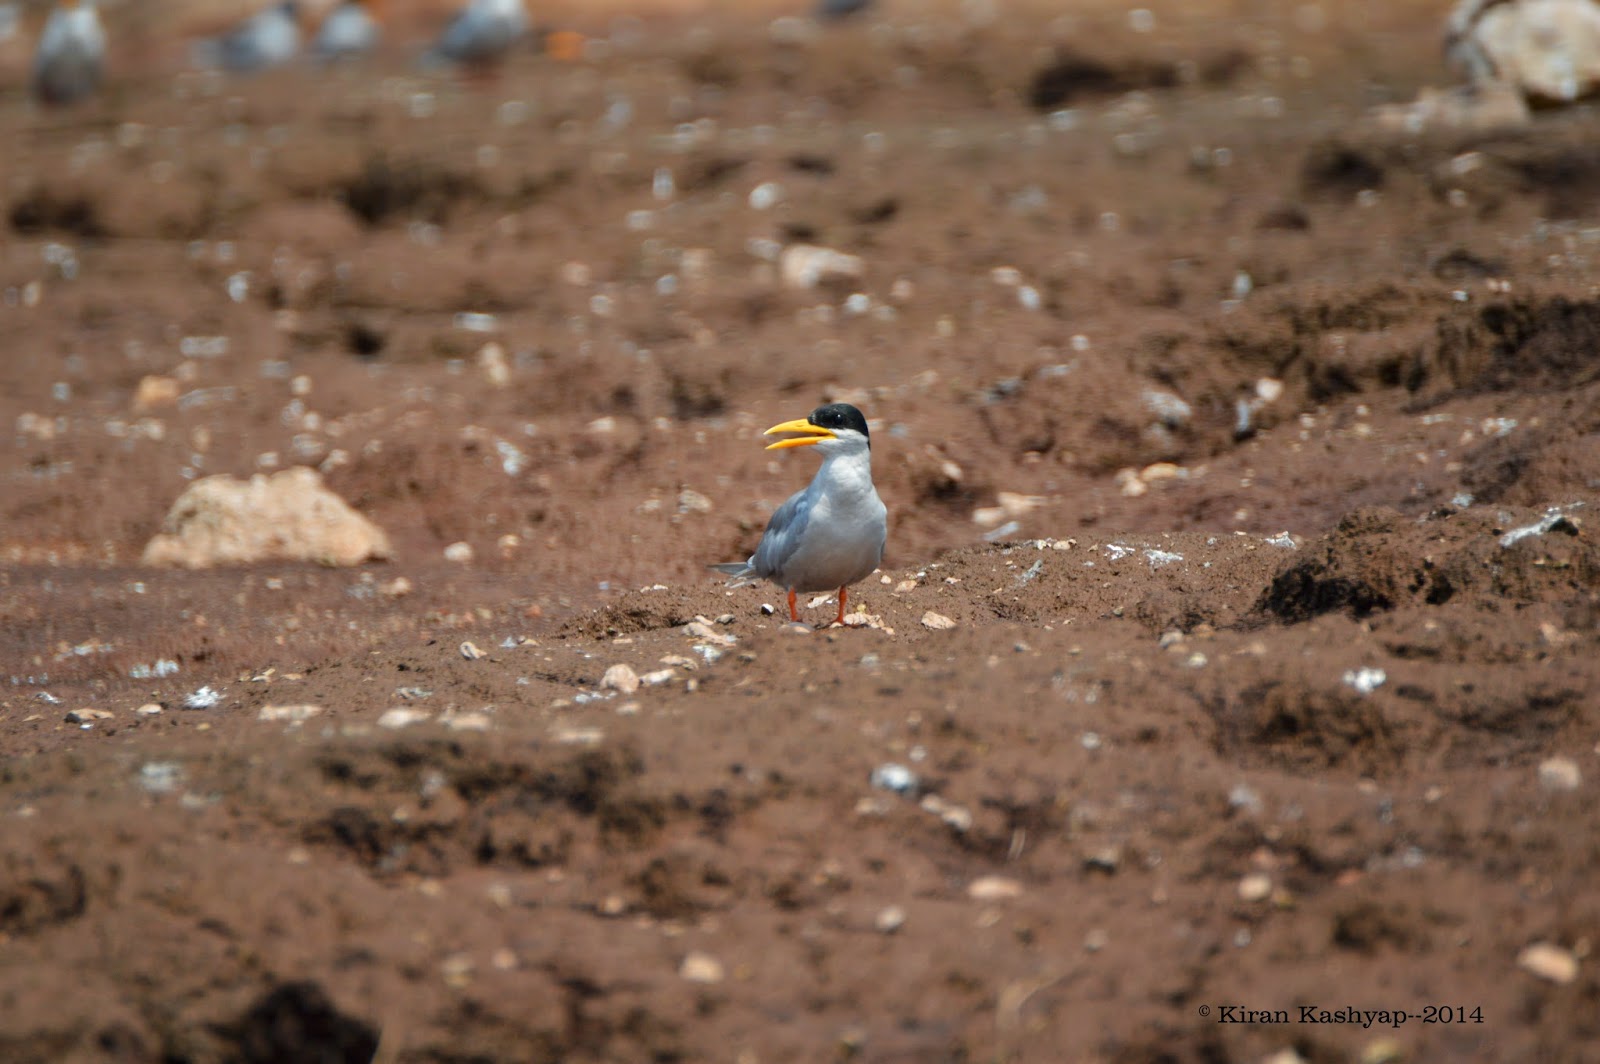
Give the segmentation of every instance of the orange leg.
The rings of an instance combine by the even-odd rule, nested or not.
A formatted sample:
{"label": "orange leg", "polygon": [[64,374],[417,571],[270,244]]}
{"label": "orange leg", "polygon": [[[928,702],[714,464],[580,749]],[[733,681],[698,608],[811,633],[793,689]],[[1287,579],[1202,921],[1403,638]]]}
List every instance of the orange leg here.
{"label": "orange leg", "polygon": [[791,587],[788,592],[788,605],[792,623],[798,623],[800,619],[798,615],[796,603],[796,591]]}
{"label": "orange leg", "polygon": [[839,591],[839,608],[837,617],[835,623],[842,626],[845,624],[845,619],[847,596],[847,588],[841,587]]}

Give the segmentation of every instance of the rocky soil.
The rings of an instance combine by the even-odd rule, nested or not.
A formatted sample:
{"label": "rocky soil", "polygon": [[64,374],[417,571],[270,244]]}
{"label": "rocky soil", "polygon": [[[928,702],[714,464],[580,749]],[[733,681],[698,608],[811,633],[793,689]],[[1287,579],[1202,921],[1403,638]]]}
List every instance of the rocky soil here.
{"label": "rocky soil", "polygon": [[[0,1057],[15,1062],[986,1061],[1600,1061],[1599,893],[1600,489],[1600,140],[1592,107],[1544,110],[1510,131],[1399,134],[1367,114],[1446,82],[1437,4],[1039,4],[888,1],[872,16],[819,28],[753,4],[621,14],[569,6],[549,17],[590,37],[574,62],[526,50],[488,78],[420,77],[410,61],[429,24],[416,13],[372,64],[223,81],[147,51],[87,108],[40,112],[5,65],[0,441]],[[840,399],[866,411],[891,531],[883,570],[852,591],[855,628],[784,626],[778,588],[725,589],[704,565],[747,555],[773,507],[814,472],[806,451],[764,452],[760,430]],[[279,560],[196,570],[144,562],[177,497],[203,476],[268,474],[303,465],[381,530],[388,560],[345,567]]]}

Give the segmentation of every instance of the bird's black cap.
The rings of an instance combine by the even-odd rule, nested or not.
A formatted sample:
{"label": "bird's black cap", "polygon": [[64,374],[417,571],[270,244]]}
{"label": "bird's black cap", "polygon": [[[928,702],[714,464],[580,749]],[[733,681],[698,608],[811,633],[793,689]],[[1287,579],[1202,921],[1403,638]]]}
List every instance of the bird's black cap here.
{"label": "bird's black cap", "polygon": [[866,420],[861,412],[853,405],[842,403],[834,403],[819,407],[809,415],[807,420],[812,424],[833,430],[846,429],[854,430],[867,439],[870,446],[870,434]]}

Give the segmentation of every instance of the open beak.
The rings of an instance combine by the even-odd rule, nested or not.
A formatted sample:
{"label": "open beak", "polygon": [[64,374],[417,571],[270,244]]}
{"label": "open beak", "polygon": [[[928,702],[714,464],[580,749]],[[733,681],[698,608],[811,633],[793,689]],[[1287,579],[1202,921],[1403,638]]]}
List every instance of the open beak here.
{"label": "open beak", "polygon": [[836,434],[830,430],[814,424],[804,419],[800,419],[782,423],[765,430],[764,436],[780,433],[794,433],[803,435],[777,441],[769,445],[766,449],[770,450],[797,447],[817,444],[826,439],[836,438]]}

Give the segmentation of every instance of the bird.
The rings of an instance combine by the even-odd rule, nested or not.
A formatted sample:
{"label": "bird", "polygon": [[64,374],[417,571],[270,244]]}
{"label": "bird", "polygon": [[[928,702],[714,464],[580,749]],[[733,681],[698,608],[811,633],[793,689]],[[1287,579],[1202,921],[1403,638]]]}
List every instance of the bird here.
{"label": "bird", "polygon": [[377,46],[381,33],[379,25],[369,3],[364,0],[342,0],[324,19],[311,46],[312,55],[320,62],[327,63],[371,53]]}
{"label": "bird", "polygon": [[219,38],[200,42],[194,50],[195,64],[203,68],[220,68],[237,73],[249,73],[284,65],[293,60],[299,52],[301,41],[298,0],[283,0],[258,12]]}
{"label": "bird", "polygon": [[433,46],[422,58],[424,68],[452,64],[482,64],[498,59],[516,43],[528,29],[528,18],[522,0],[469,0],[445,28]]}
{"label": "bird", "polygon": [[872,6],[872,0],[819,0],[815,6],[815,16],[824,21],[834,21],[848,18],[864,11]]}
{"label": "bird", "polygon": [[34,93],[41,102],[53,105],[66,105],[75,103],[93,94],[101,84],[105,47],[105,34],[93,0],[64,0],[50,14],[38,43],[34,60],[32,83]]}
{"label": "bird", "polygon": [[838,615],[833,623],[844,625],[848,586],[868,577],[880,564],[887,539],[887,511],[872,482],[870,434],[866,420],[858,408],[843,402],[820,406],[806,418],[784,422],[766,430],[764,435],[796,434],[768,445],[768,450],[815,446],[824,461],[809,486],[791,496],[774,512],[756,550],[746,561],[714,564],[709,568],[730,577],[727,585],[734,588],[766,579],[786,589],[791,622],[799,622],[796,593],[838,589]]}

